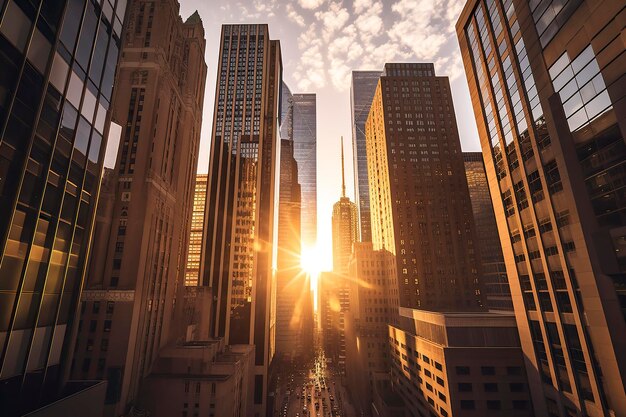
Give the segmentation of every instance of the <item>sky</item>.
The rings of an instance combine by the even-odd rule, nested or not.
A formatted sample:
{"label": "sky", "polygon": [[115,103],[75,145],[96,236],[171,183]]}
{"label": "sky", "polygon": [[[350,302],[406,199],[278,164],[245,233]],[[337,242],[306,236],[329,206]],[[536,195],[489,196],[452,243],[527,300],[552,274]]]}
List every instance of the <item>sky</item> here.
{"label": "sky", "polygon": [[480,147],[475,121],[454,26],[466,0],[221,0],[179,0],[181,4],[180,14],[185,19],[197,9],[203,21],[206,37],[206,60],[208,67],[198,173],[207,173],[208,166],[221,25],[229,23],[268,23],[271,38],[280,40],[283,60],[283,78],[293,93],[317,93],[318,230],[317,256],[323,270],[332,269],[331,207],[341,195],[340,137],[344,137],[345,146],[347,195],[354,201],[353,171],[351,142],[350,83],[352,70],[381,70],[386,62],[434,62],[437,75],[449,75],[463,151],[479,151]]}

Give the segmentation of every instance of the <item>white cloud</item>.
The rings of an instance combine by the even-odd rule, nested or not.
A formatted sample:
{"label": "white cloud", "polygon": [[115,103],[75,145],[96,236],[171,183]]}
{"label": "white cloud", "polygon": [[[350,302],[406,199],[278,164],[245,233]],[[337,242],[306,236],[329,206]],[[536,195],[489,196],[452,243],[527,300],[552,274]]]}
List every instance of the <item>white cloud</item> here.
{"label": "white cloud", "polygon": [[[286,0],[286,17],[304,30],[297,40],[300,58],[296,63],[292,73],[300,89],[323,88],[328,81],[338,90],[348,89],[351,70],[362,68],[382,68],[385,62],[410,61],[435,62],[438,74],[447,75],[453,79],[462,73],[463,69],[456,41],[454,26],[465,0],[390,0],[391,5],[383,6],[389,0],[353,0],[351,4],[344,0],[298,0],[299,10]],[[385,8],[391,9],[392,16],[384,16]]]}
{"label": "white cloud", "polygon": [[309,9],[313,10],[316,9],[322,5],[327,0],[298,0],[299,5],[303,8],[305,9]]}
{"label": "white cloud", "polygon": [[326,11],[319,11],[315,13],[315,16],[318,21],[322,23],[323,33],[324,38],[328,40],[339,30],[343,28],[349,20],[350,16],[349,12],[339,3],[331,3]]}
{"label": "white cloud", "polygon": [[354,13],[359,14],[371,7],[373,3],[373,0],[354,0],[353,5]]}
{"label": "white cloud", "polygon": [[298,26],[303,27],[306,25],[304,18],[304,17],[297,12],[291,3],[289,3],[286,7],[287,17],[292,21],[298,25]]}

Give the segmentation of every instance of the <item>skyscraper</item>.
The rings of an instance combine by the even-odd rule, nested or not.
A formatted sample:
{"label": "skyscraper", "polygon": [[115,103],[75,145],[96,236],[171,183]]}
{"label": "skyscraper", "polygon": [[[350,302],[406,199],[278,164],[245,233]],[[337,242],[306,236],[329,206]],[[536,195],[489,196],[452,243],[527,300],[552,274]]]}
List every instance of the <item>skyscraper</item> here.
{"label": "skyscraper", "polygon": [[301,186],[302,214],[302,242],[305,247],[315,246],[317,239],[317,170],[316,165],[317,161],[316,154],[317,150],[316,115],[316,94],[292,94],[292,111],[294,156],[298,164],[298,180]]}
{"label": "skyscraper", "polygon": [[294,158],[294,143],[289,140],[281,139],[281,152],[279,210],[276,305],[276,352],[286,359],[295,359],[311,352],[313,329],[313,311],[310,279],[302,270],[300,263],[301,253],[301,201],[300,186],[298,182],[298,166]]}
{"label": "skyscraper", "polygon": [[435,76],[433,64],[387,64],[378,84],[366,125],[367,160],[372,214],[372,242],[375,250],[385,249],[396,256],[400,305],[406,307],[437,311],[468,311],[482,308],[479,284],[479,264],[475,255],[475,232],[471,206],[448,78]]}
{"label": "skyscraper", "polygon": [[502,250],[498,233],[496,220],[493,208],[483,160],[481,152],[463,152],[465,170],[476,229],[477,240],[482,268],[482,284],[485,306],[491,310],[499,310],[512,311],[513,308]]}
{"label": "skyscraper", "polygon": [[104,1],[102,10],[92,2],[60,1],[31,2],[1,1],[0,7],[0,402],[3,416],[21,415],[60,398],[64,389],[70,354],[74,341],[73,330],[90,242],[102,171],[102,162],[110,121],[109,111],[126,3]]}
{"label": "skyscraper", "polygon": [[395,257],[385,250],[373,251],[372,242],[355,242],[350,261],[350,270],[348,287],[349,307],[344,317],[346,356],[347,387],[356,407],[366,415],[370,415],[374,394],[374,381],[388,375],[391,365],[389,350],[389,334],[388,325],[398,325],[398,289]]}
{"label": "skyscraper", "polygon": [[301,239],[303,247],[311,247],[315,245],[317,238],[317,182],[316,155],[317,147],[316,124],[316,94],[292,94],[286,83],[282,82],[280,109],[281,118],[280,129],[280,138],[292,141],[294,145],[294,156],[298,166],[298,180],[301,190],[301,208],[302,212],[301,227]]}
{"label": "skyscraper", "polygon": [[[79,332],[73,359],[72,377],[82,379],[107,379],[106,415],[121,415],[136,400],[141,380],[148,372],[159,350],[168,340],[168,333],[177,287],[184,285],[184,274],[198,154],[206,73],[204,29],[197,12],[183,22],[179,15],[179,3],[175,0],[156,2],[130,2],[129,19],[124,34],[124,44],[112,110],[113,120],[123,128],[114,170],[109,179],[109,201],[101,200],[99,212],[105,219],[97,224],[98,240],[94,244],[99,250],[91,257],[82,298]],[[100,208],[111,210],[100,213]]]}
{"label": "skyscraper", "polygon": [[626,203],[624,196],[626,145],[624,141],[626,126],[623,26],[624,1],[529,2],[514,0],[472,0],[467,3],[456,25],[476,116],[493,204],[496,213],[522,347],[527,360],[535,415],[561,416],[584,415],[595,416],[626,416],[626,395],[624,383],[626,371],[626,250]]}
{"label": "skyscraper", "polygon": [[372,102],[381,73],[380,71],[353,71],[350,94],[352,123],[352,141],[354,165],[355,202],[357,206],[359,221],[359,241],[366,242],[371,242],[371,226],[370,203],[367,162],[367,155],[365,133],[365,126]]}
{"label": "skyscraper", "polygon": [[205,207],[206,205],[206,196],[208,176],[205,174],[197,174],[195,180],[195,188],[193,196],[193,207],[191,217],[189,240],[186,264],[185,273],[185,286],[197,286],[199,282],[200,268],[200,262],[202,246]]}
{"label": "skyscraper", "polygon": [[343,151],[343,137],[341,143],[342,185],[342,194],[338,202],[333,205],[332,226],[333,264],[333,272],[340,274],[347,274],[350,257],[353,243],[357,241],[357,223],[356,206],[345,194],[344,155]]}
{"label": "skyscraper", "polygon": [[282,67],[279,41],[269,39],[268,25],[223,25],[221,35],[215,108],[214,112],[205,221],[205,236],[202,265],[202,285],[210,288],[213,294],[211,336],[225,338],[227,344],[244,344],[255,345],[255,388],[254,393],[255,415],[261,416],[265,414],[268,368],[274,355],[275,319],[274,303],[276,258],[277,254],[278,197],[280,141],[278,136],[279,106]]}

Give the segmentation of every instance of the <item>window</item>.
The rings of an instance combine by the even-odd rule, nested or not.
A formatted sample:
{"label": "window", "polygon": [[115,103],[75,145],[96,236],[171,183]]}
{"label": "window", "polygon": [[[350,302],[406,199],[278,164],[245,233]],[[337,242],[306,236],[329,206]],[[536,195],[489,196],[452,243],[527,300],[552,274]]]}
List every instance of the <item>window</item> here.
{"label": "window", "polygon": [[524,392],[524,384],[522,383],[510,383],[509,386],[510,391],[516,393],[520,392]]}
{"label": "window", "polygon": [[544,169],[546,177],[546,181],[548,185],[548,188],[551,194],[554,194],[562,190],[563,188],[559,171],[555,159],[545,165]]}
{"label": "window", "polygon": [[466,410],[474,410],[475,408],[475,404],[473,400],[461,400],[460,403],[461,409]]}
{"label": "window", "polygon": [[470,373],[470,368],[467,366],[456,366],[456,374],[459,375],[469,375]]}
{"label": "window", "polygon": [[92,313],[94,314],[98,314],[100,310],[100,302],[95,300],[92,306]]}
{"label": "window", "polygon": [[574,132],[587,125],[598,116],[613,107],[591,45],[588,45],[574,60],[570,61],[567,51],[550,67],[549,71],[554,88],[559,94],[568,123],[570,131]]}
{"label": "window", "polygon": [[495,375],[495,368],[491,366],[481,366],[481,374],[484,375]]}
{"label": "window", "polygon": [[471,383],[458,383],[458,391],[461,392],[472,392],[473,388]]}
{"label": "window", "polygon": [[112,321],[110,320],[105,320],[104,323],[104,329],[103,327],[104,332],[110,332],[111,330]]}

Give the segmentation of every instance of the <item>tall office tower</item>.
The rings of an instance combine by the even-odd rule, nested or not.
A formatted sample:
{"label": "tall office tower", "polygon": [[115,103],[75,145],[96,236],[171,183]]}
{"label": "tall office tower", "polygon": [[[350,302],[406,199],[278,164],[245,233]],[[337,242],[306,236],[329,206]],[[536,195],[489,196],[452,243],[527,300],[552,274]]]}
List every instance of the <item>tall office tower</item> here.
{"label": "tall office tower", "polygon": [[479,280],[479,264],[475,255],[475,232],[471,206],[448,78],[435,76],[434,64],[387,64],[378,84],[366,125],[366,136],[373,246],[375,250],[384,249],[396,256],[400,304],[405,307],[442,311],[475,310],[482,308]]}
{"label": "tall office tower", "polygon": [[310,279],[302,270],[300,264],[301,240],[301,220],[300,186],[298,182],[298,166],[294,158],[294,143],[289,140],[281,139],[280,190],[279,197],[278,238],[276,306],[276,353],[287,360],[302,356],[312,345],[312,320],[313,308],[311,302]]}
{"label": "tall office tower", "polygon": [[135,401],[141,380],[149,370],[159,349],[166,343],[177,286],[183,286],[188,234],[192,210],[206,73],[204,29],[197,12],[184,22],[179,16],[179,3],[175,0],[159,1],[134,1],[129,4],[129,13],[112,111],[114,121],[123,128],[111,185],[110,203],[103,200],[102,208],[112,205],[109,223],[101,223],[105,230],[98,230],[100,241],[94,242],[99,252],[93,252],[82,297],[79,333],[73,360],[72,377],[84,379],[107,379],[106,415],[121,415]]}
{"label": "tall office tower", "polygon": [[343,150],[343,137],[341,143],[342,188],[342,194],[338,202],[334,203],[332,218],[332,235],[333,257],[333,272],[340,274],[347,274],[350,257],[353,243],[357,241],[358,230],[357,229],[357,220],[356,205],[352,203],[345,193],[344,155]]}
{"label": "tall office tower", "polygon": [[187,286],[197,286],[199,282],[200,260],[201,256],[206,198],[208,176],[205,174],[197,174],[195,180],[195,190],[193,196],[193,207],[192,211],[185,274],[185,280],[184,284]]}
{"label": "tall office tower", "polygon": [[379,380],[389,373],[390,366],[389,353],[389,336],[388,325],[398,325],[398,291],[395,259],[392,254],[384,250],[374,251],[371,242],[356,242],[354,246],[349,268],[349,308],[345,315],[345,330],[347,386],[358,412],[362,411],[365,415],[370,415],[374,396],[374,381]]}
{"label": "tall office tower", "polygon": [[[74,336],[72,331],[83,281],[85,261],[88,254],[101,175],[103,156],[110,124],[109,111],[126,3],[104,1],[101,8],[92,2],[60,1],[9,1],[0,1],[0,402],[3,415],[19,415],[61,398]],[[93,410],[81,409],[87,415]],[[87,404],[98,406],[97,400]]]}
{"label": "tall office tower", "polygon": [[293,94],[292,98],[293,108],[292,112],[294,151],[294,156],[298,164],[298,180],[301,186],[302,212],[302,242],[304,247],[314,247],[317,240],[317,170],[316,166],[317,160],[316,156],[317,146],[316,119],[316,94]]}
{"label": "tall office tower", "polygon": [[350,94],[352,123],[352,141],[354,165],[354,176],[355,198],[359,219],[359,242],[371,242],[371,225],[370,202],[368,179],[367,156],[365,133],[365,126],[372,102],[381,73],[380,71],[353,71]]}
{"label": "tall office tower", "polygon": [[478,247],[482,268],[482,277],[483,299],[486,307],[491,310],[513,311],[513,307],[508,280],[493,207],[481,152],[463,152],[465,171],[476,229]]}
{"label": "tall office tower", "polygon": [[216,337],[225,337],[227,344],[255,344],[255,415],[265,415],[268,368],[274,354],[275,328],[275,275],[277,249],[278,197],[280,141],[278,137],[279,104],[282,66],[279,41],[269,39],[268,25],[224,25],[222,28],[210,159],[202,268],[202,285],[210,287],[213,295],[211,334]]}
{"label": "tall office tower", "polygon": [[317,148],[316,123],[316,94],[292,94],[286,83],[282,82],[281,88],[280,115],[281,113],[280,138],[294,141],[294,156],[298,166],[298,179],[301,189],[301,208],[302,212],[301,229],[301,239],[303,247],[313,247],[317,239],[317,185],[316,152]]}
{"label": "tall office tower", "polygon": [[527,358],[535,414],[554,416],[626,416],[626,320],[626,202],[623,191],[626,148],[625,52],[623,33],[624,1],[594,1],[544,2],[473,0],[467,3],[456,26],[473,101],[494,208],[496,213],[522,347]]}

